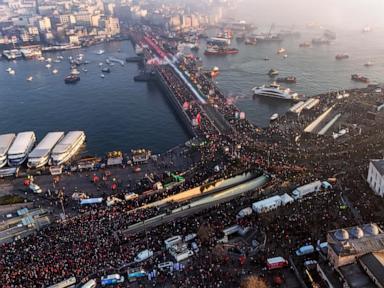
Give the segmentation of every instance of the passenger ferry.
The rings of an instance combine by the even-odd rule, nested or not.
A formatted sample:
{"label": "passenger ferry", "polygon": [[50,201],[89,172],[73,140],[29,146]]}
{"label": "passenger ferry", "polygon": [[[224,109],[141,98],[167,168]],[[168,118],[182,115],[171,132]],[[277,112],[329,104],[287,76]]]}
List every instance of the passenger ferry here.
{"label": "passenger ferry", "polygon": [[64,137],[64,132],[49,132],[32,151],[29,155],[28,157],[28,161],[27,166],[30,168],[39,168],[47,164],[50,158],[50,157],[52,150],[57,143]]}
{"label": "passenger ferry", "polygon": [[51,155],[52,165],[61,165],[68,161],[72,157],[77,153],[81,146],[84,142],[86,138],[84,131],[70,131],[53,149]]}
{"label": "passenger ferry", "polygon": [[252,90],[255,96],[262,96],[281,99],[286,100],[297,100],[299,97],[298,93],[296,93],[292,92],[289,88],[284,89],[278,84],[274,82],[267,86],[264,85],[260,87],[254,87]]}
{"label": "passenger ferry", "polygon": [[4,167],[7,163],[7,153],[16,136],[16,135],[12,133],[10,134],[6,134],[0,135],[0,168]]}
{"label": "passenger ferry", "polygon": [[34,132],[30,131],[26,132],[24,132],[18,133],[15,139],[8,152],[8,165],[12,167],[19,166],[26,160],[29,153],[32,149],[36,141],[36,137]]}

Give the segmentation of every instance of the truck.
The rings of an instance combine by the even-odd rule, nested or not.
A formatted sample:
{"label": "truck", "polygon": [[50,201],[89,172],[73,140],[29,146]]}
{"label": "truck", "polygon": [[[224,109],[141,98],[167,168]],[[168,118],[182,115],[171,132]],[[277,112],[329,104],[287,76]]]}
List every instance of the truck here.
{"label": "truck", "polygon": [[315,250],[314,246],[312,245],[306,245],[304,246],[303,246],[296,250],[295,254],[298,256],[301,256],[310,254],[314,252]]}
{"label": "truck", "polygon": [[320,191],[320,190],[322,187],[322,182],[318,180],[299,187],[292,191],[292,197],[296,200],[301,198],[309,194]]}

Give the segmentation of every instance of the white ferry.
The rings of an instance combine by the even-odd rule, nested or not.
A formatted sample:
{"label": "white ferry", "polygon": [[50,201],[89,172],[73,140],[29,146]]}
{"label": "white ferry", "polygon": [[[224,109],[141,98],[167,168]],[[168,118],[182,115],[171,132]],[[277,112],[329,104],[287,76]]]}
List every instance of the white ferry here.
{"label": "white ferry", "polygon": [[64,137],[64,132],[51,132],[46,135],[32,151],[29,155],[28,157],[28,161],[27,166],[30,168],[39,168],[47,164],[50,158],[50,157],[52,150],[57,143]]}
{"label": "white ferry", "polygon": [[15,134],[3,134],[5,135],[0,135],[0,168],[4,167],[7,163],[7,153],[16,136]]}
{"label": "white ferry", "polygon": [[25,161],[29,153],[32,149],[36,141],[36,137],[34,132],[30,131],[26,132],[24,132],[18,133],[13,143],[8,151],[8,165],[12,167],[19,166]]}
{"label": "white ferry", "polygon": [[86,138],[84,131],[70,131],[54,148],[51,155],[52,165],[59,165],[63,164],[76,154],[81,146],[84,142]]}
{"label": "white ferry", "polygon": [[264,85],[260,87],[254,87],[252,90],[254,94],[254,95],[268,97],[281,99],[286,100],[295,100],[299,98],[299,97],[298,93],[293,92],[288,88],[285,89],[280,87],[280,85],[279,85],[274,82],[267,86]]}

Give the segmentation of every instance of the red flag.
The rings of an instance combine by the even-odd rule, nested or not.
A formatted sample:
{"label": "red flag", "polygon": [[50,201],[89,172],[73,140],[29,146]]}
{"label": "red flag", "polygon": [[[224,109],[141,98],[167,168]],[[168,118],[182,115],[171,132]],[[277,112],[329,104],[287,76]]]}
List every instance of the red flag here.
{"label": "red flag", "polygon": [[196,117],[197,124],[200,126],[201,122],[201,115],[199,112]]}

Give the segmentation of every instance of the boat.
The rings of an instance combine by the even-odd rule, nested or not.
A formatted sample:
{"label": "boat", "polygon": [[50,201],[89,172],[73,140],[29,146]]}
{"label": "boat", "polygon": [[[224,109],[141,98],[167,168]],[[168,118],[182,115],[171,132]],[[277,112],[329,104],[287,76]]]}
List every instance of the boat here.
{"label": "boat", "polygon": [[374,65],[373,62],[369,61],[363,65],[366,67],[370,67]]}
{"label": "boat", "polygon": [[286,50],[285,48],[280,48],[277,50],[277,54],[282,54],[287,51]]}
{"label": "boat", "polygon": [[76,68],[75,68],[71,69],[71,70],[70,74],[73,75],[79,75],[80,74],[80,70],[79,72]]}
{"label": "boat", "polygon": [[312,39],[312,44],[317,45],[328,45],[332,42],[328,39],[322,38],[316,38]]}
{"label": "boat", "polygon": [[21,58],[22,56],[21,51],[17,49],[14,49],[10,50],[4,50],[2,53],[5,58],[7,58],[7,60],[14,60],[18,58]]}
{"label": "boat", "polygon": [[278,113],[274,113],[270,118],[270,122],[271,121],[277,120],[279,116]]}
{"label": "boat", "polygon": [[331,40],[335,40],[336,38],[336,33],[330,30],[325,30],[323,34],[323,36],[327,39]]}
{"label": "boat", "polygon": [[82,68],[82,71],[86,73],[87,72],[89,71],[85,68]]}
{"label": "boat", "polygon": [[276,81],[278,83],[295,83],[297,82],[296,77],[292,76],[289,76],[285,77],[277,78]]}
{"label": "boat", "polygon": [[64,135],[64,132],[50,132],[44,137],[32,151],[28,156],[28,160],[27,165],[30,168],[39,168],[47,164],[50,158],[52,150],[59,141],[63,139]]}
{"label": "boat", "polygon": [[46,68],[49,68],[47,69],[51,68],[51,64],[46,64],[46,66],[45,64]]}
{"label": "boat", "polygon": [[24,132],[18,133],[7,153],[8,161],[8,165],[12,167],[19,166],[26,160],[29,153],[32,149],[36,141],[36,137],[34,132],[30,131],[26,132]]}
{"label": "boat", "polygon": [[105,75],[103,74],[100,75],[101,78],[105,78]]}
{"label": "boat", "polygon": [[193,45],[192,46],[190,49],[191,51],[195,51],[195,52],[199,50],[199,45],[200,44],[196,43]]}
{"label": "boat", "polygon": [[100,61],[99,66],[103,66],[103,63],[101,62]]}
{"label": "boat", "polygon": [[26,80],[28,81],[32,81],[33,80],[33,76],[29,76],[29,78],[28,76]]}
{"label": "boat", "polygon": [[56,144],[52,151],[51,156],[52,165],[57,166],[61,165],[65,163],[71,159],[78,151],[85,141],[86,137],[84,131],[70,131],[65,135],[63,139]]}
{"label": "boat", "polygon": [[341,60],[350,58],[348,57],[350,56],[346,53],[343,53],[341,54],[337,54],[335,57],[336,60]]}
{"label": "boat", "polygon": [[267,57],[266,57],[262,59],[265,61],[269,61],[271,59]]}
{"label": "boat", "polygon": [[57,74],[58,73],[58,69],[53,69],[52,72],[53,74]]}
{"label": "boat", "polygon": [[239,50],[235,48],[227,48],[215,46],[211,47],[209,47],[205,50],[204,55],[209,56],[216,56],[233,55],[239,53]]}
{"label": "boat", "polygon": [[72,75],[69,75],[64,78],[64,82],[67,84],[70,84],[78,82],[80,79],[81,78],[77,75],[70,74]]}
{"label": "boat", "polygon": [[255,45],[257,44],[257,40],[256,37],[247,37],[245,40],[245,45]]}
{"label": "boat", "polygon": [[271,77],[277,76],[279,74],[278,70],[274,69],[270,69],[267,74]]}
{"label": "boat", "polygon": [[105,73],[110,73],[110,68],[106,67],[105,67],[100,70]]}
{"label": "boat", "polygon": [[11,67],[9,67],[6,69],[6,73],[7,71],[8,73],[13,70]]}
{"label": "boat", "polygon": [[283,100],[295,100],[299,99],[299,97],[298,93],[293,92],[288,88],[283,89],[280,85],[274,82],[269,85],[268,86],[264,85],[260,87],[254,87],[252,90],[254,94],[254,96],[262,96],[266,97],[282,99]]}
{"label": "boat", "polygon": [[11,133],[10,134],[6,134],[0,135],[0,168],[4,167],[7,163],[7,154],[16,136],[15,134]]}
{"label": "boat", "polygon": [[96,52],[97,55],[101,55],[105,53],[105,51],[101,49]]}
{"label": "boat", "polygon": [[220,71],[220,69],[216,66],[212,68],[210,73],[210,77],[213,79],[214,79],[219,75]]}
{"label": "boat", "polygon": [[9,73],[11,75],[15,75],[15,70],[10,70]]}
{"label": "boat", "polygon": [[131,56],[133,57],[128,57],[126,58],[126,62],[131,63],[137,62],[141,62],[145,59],[141,56]]}
{"label": "boat", "polygon": [[308,42],[302,42],[304,43],[300,43],[299,46],[301,48],[306,48],[311,47],[311,44]]}
{"label": "boat", "polygon": [[112,63],[111,62],[108,57],[105,61],[108,65]]}
{"label": "boat", "polygon": [[283,57],[284,59],[288,58],[288,54],[284,54]]}
{"label": "boat", "polygon": [[369,83],[369,79],[366,77],[359,74],[352,74],[351,76],[351,80],[358,82]]}

